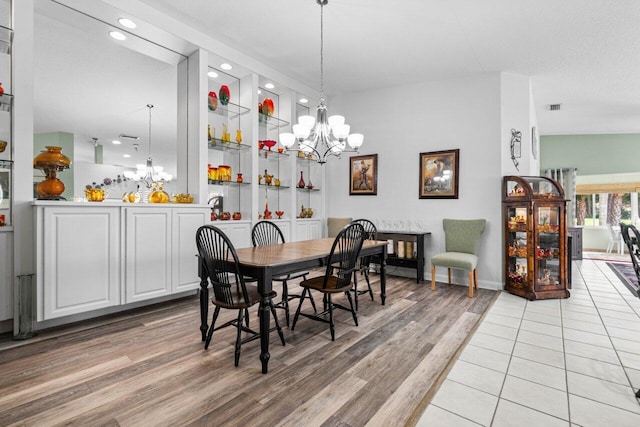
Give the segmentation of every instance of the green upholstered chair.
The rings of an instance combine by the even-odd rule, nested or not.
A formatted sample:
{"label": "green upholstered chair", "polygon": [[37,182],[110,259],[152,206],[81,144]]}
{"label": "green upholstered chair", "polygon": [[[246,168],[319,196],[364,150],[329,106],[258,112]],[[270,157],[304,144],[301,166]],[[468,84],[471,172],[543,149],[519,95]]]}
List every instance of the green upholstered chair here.
{"label": "green upholstered chair", "polygon": [[431,289],[435,291],[435,266],[448,268],[448,283],[451,284],[451,268],[469,270],[469,297],[473,297],[474,289],[478,285],[477,280],[478,249],[480,238],[485,228],[486,220],[482,219],[467,220],[447,219],[443,219],[443,228],[445,232],[445,238],[446,252],[435,255],[431,259]]}
{"label": "green upholstered chair", "polygon": [[353,219],[350,217],[329,217],[327,220],[328,238],[335,238],[343,228],[351,223]]}

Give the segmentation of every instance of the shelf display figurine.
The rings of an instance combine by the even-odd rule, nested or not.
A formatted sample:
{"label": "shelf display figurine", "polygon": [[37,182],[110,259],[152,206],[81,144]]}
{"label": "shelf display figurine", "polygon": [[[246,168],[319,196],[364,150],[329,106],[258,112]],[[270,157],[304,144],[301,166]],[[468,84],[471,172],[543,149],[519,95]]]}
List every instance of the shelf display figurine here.
{"label": "shelf display figurine", "polygon": [[265,184],[269,186],[272,184],[273,175],[271,173],[271,175],[267,173],[267,169],[265,169],[264,177],[265,181]]}
{"label": "shelf display figurine", "polygon": [[222,85],[219,90],[218,92],[219,98],[220,103],[223,105],[228,105],[228,104],[230,100],[230,91],[227,85]]}
{"label": "shelf display figurine", "polygon": [[218,100],[215,92],[211,90],[208,94],[208,107],[210,111],[215,111],[217,108],[218,104]]}
{"label": "shelf display figurine", "polygon": [[235,140],[239,145],[242,141],[242,132],[239,128],[236,133],[236,137]]}
{"label": "shelf display figurine", "polygon": [[4,93],[4,87],[3,89],[2,84],[0,81],[0,95],[1,97]]}
{"label": "shelf display figurine", "polygon": [[300,176],[300,180],[298,182],[297,187],[300,188],[305,188],[305,182],[303,178],[303,171],[301,171]]}

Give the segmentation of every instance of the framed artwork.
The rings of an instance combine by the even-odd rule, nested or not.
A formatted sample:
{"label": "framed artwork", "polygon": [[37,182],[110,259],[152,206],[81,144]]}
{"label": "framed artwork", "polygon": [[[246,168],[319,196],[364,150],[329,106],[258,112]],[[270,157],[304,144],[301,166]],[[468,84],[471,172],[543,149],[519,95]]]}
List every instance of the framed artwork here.
{"label": "framed artwork", "polygon": [[538,138],[536,126],[533,126],[531,132],[531,138],[532,154],[534,159],[537,159],[538,155],[538,149],[539,151],[538,144]]}
{"label": "framed artwork", "polygon": [[458,199],[459,169],[459,149],[448,150],[432,152],[420,153],[419,199]]}
{"label": "framed artwork", "polygon": [[350,157],[349,168],[349,195],[377,195],[377,174],[378,170],[377,161],[377,154],[373,154],[369,155],[355,156]]}

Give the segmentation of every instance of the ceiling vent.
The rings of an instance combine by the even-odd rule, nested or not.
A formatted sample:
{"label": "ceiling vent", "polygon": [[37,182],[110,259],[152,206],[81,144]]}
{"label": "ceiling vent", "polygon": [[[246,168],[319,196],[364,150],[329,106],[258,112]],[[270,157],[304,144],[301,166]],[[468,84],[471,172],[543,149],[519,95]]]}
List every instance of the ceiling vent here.
{"label": "ceiling vent", "polygon": [[119,137],[120,138],[132,140],[136,140],[136,141],[140,139],[140,137],[139,136],[135,136],[123,134],[120,134]]}
{"label": "ceiling vent", "polygon": [[559,111],[561,108],[561,104],[549,104],[549,110],[552,111]]}

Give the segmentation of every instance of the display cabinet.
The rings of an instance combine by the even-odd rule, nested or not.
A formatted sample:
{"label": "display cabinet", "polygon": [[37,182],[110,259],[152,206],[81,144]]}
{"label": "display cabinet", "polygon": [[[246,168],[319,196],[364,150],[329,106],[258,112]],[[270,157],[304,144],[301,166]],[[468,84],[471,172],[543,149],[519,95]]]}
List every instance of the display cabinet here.
{"label": "display cabinet", "polygon": [[566,201],[562,187],[555,181],[546,177],[506,176],[503,180],[503,212],[505,256],[504,268],[505,272],[505,290],[531,300],[569,297],[567,273],[567,250]]}
{"label": "display cabinet", "polygon": [[11,58],[13,37],[13,30],[0,24],[0,227],[9,226],[12,224],[12,203],[11,203],[13,163],[12,155],[13,151],[12,141],[13,137],[13,133],[12,129],[13,123],[12,111],[13,107],[12,80]]}

